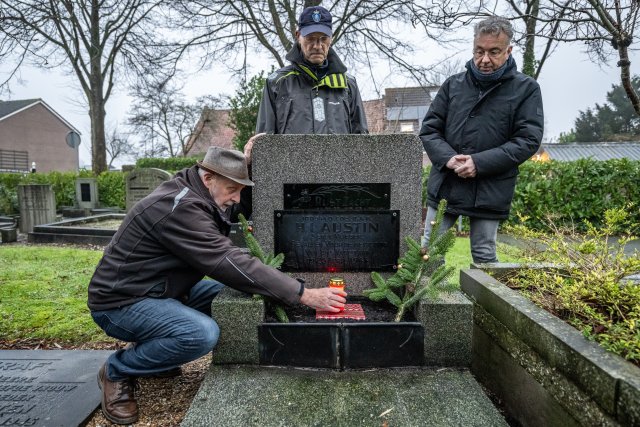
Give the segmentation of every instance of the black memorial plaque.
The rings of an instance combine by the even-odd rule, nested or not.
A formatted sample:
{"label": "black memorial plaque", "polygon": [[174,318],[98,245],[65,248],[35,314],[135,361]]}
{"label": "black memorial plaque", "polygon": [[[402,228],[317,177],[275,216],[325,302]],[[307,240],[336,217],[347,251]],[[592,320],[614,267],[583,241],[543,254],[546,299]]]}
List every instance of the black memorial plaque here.
{"label": "black memorial plaque", "polygon": [[284,210],[293,210],[335,209],[340,210],[388,210],[390,206],[390,183],[363,183],[361,184],[284,184]]}
{"label": "black memorial plaque", "polygon": [[91,414],[100,404],[101,394],[96,381],[97,371],[112,351],[20,350],[1,350],[0,355],[0,426],[72,426],[83,425]]}
{"label": "black memorial plaque", "polygon": [[329,272],[352,271],[390,271],[398,260],[399,248],[399,210],[381,211],[313,211],[275,210],[274,233],[275,253],[284,253],[285,259],[282,271],[316,271]]}
{"label": "black memorial plaque", "polygon": [[80,184],[81,192],[81,201],[86,202],[90,202],[91,200],[91,191],[90,184],[88,183],[82,183]]}

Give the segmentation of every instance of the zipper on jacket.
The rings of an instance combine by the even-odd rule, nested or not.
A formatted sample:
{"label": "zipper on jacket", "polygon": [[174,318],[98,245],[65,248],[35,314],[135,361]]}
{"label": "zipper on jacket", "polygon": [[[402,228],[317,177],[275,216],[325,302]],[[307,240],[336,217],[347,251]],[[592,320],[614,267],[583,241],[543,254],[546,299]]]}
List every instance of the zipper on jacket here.
{"label": "zipper on jacket", "polygon": [[473,112],[480,103],[482,101],[492,92],[498,87],[502,85],[502,82],[498,82],[498,83],[490,88],[484,92],[480,88],[478,99],[471,109],[470,114]]}

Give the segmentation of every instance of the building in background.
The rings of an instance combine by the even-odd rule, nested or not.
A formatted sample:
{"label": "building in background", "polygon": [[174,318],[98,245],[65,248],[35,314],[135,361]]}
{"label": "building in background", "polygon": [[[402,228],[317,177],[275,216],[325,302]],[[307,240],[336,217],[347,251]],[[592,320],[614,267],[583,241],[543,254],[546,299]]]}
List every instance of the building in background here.
{"label": "building in background", "polygon": [[[79,166],[79,131],[41,99],[30,99],[26,100],[0,101],[0,171],[23,172],[30,172],[34,164],[37,172],[64,171],[77,171]],[[70,133],[74,134],[73,138],[67,138]]]}
{"label": "building in background", "polygon": [[[423,120],[430,105],[440,86],[423,86],[421,87],[387,88],[383,97],[375,100],[364,101],[364,106],[366,113],[370,134],[409,133],[418,134]],[[423,150],[423,165],[429,165],[430,161]]]}
{"label": "building in background", "polygon": [[205,154],[210,146],[217,146],[229,149],[233,148],[232,141],[235,135],[235,131],[229,126],[229,119],[230,109],[215,109],[204,108],[204,109],[192,135],[186,145],[187,156],[196,156]]}
{"label": "building in background", "polygon": [[558,160],[559,161],[573,161],[584,158],[591,158],[595,160],[605,160],[626,158],[630,160],[640,160],[640,142],[601,142],[597,143],[542,144],[541,148],[532,159],[538,161]]}
{"label": "building in background", "polygon": [[[363,102],[370,134],[409,133],[418,134],[423,119],[439,87],[434,85],[425,87],[387,88],[382,98]],[[187,145],[189,156],[204,154],[209,146],[218,146],[226,148],[232,148],[232,140],[236,132],[228,126],[230,110],[220,110],[204,109],[192,136]],[[424,162],[428,163],[425,153]]]}

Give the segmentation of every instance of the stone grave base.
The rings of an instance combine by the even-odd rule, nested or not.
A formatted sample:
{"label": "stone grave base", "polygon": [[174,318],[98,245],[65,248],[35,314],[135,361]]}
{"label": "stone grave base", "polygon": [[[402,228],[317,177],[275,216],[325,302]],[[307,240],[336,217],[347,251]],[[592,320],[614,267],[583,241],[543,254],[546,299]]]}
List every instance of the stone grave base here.
{"label": "stone grave base", "polygon": [[232,426],[377,426],[383,425],[396,426],[507,426],[506,422],[468,370],[444,369],[379,369],[360,371],[317,370],[230,365],[226,366],[212,365],[182,423],[182,427],[211,425]]}

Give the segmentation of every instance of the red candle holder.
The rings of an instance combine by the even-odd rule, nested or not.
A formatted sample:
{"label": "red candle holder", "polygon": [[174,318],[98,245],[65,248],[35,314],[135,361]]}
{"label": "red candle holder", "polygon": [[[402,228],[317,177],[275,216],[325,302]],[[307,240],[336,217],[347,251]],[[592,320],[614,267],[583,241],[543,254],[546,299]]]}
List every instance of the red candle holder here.
{"label": "red candle holder", "polygon": [[[344,293],[345,283],[343,278],[336,277],[334,277],[329,279],[329,287],[331,288],[338,289]],[[341,313],[343,310],[344,312],[344,307],[339,309]]]}

